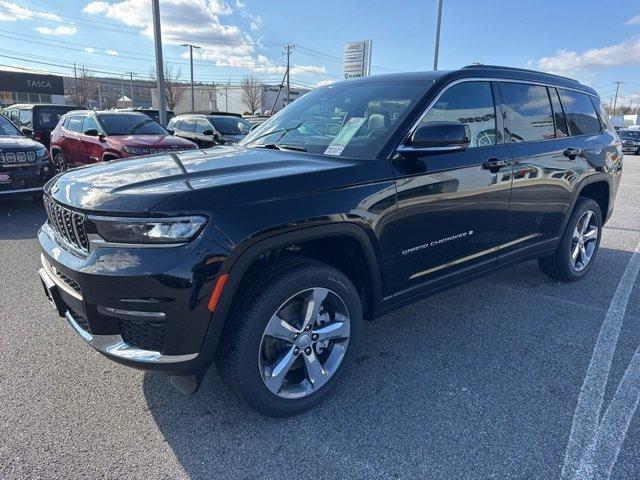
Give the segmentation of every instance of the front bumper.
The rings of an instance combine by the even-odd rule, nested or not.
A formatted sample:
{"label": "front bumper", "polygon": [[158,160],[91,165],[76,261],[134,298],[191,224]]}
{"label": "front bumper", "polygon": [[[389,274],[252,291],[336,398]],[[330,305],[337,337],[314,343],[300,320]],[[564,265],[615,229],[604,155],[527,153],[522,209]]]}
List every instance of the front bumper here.
{"label": "front bumper", "polygon": [[45,224],[39,232],[42,267],[39,272],[46,293],[60,316],[64,317],[76,333],[95,349],[112,360],[136,368],[162,371],[174,375],[187,375],[201,371],[209,366],[213,358],[216,342],[205,342],[211,317],[206,305],[220,264],[210,258],[223,260],[224,256],[218,246],[201,237],[188,245],[174,248],[146,248],[98,247],[85,256],[67,247],[54,230]]}

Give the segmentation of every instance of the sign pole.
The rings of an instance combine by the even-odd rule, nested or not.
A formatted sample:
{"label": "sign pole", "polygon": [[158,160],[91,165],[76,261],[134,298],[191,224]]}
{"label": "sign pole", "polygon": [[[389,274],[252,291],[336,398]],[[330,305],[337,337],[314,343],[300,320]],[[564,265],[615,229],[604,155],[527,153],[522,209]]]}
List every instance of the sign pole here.
{"label": "sign pole", "polygon": [[434,61],[434,65],[433,69],[438,70],[439,49],[440,39],[441,24],[442,10],[442,6],[443,0],[438,0],[438,9],[437,18],[436,33],[435,42]]}
{"label": "sign pole", "polygon": [[152,0],[153,21],[154,33],[155,54],[156,66],[156,71],[158,94],[158,100],[159,118],[160,122],[163,126],[167,126],[165,93],[164,72],[162,49],[160,17],[159,0]]}

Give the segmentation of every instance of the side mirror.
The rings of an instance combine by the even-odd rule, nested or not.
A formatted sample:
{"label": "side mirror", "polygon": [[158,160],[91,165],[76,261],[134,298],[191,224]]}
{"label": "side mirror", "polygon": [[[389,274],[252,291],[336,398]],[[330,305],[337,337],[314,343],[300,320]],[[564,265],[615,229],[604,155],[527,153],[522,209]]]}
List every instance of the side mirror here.
{"label": "side mirror", "polygon": [[21,127],[20,129],[24,136],[31,137],[33,134],[33,130],[27,127]]}
{"label": "side mirror", "polygon": [[202,132],[202,135],[207,136],[212,136],[214,135],[214,131],[211,129],[207,129]]}
{"label": "side mirror", "polygon": [[432,150],[444,151],[449,150],[459,150],[467,148],[470,144],[470,131],[467,125],[455,122],[429,122],[416,129],[410,139],[408,146],[413,149]]}
{"label": "side mirror", "polygon": [[99,136],[99,131],[96,129],[88,129],[84,131],[84,134],[88,136],[97,137]]}

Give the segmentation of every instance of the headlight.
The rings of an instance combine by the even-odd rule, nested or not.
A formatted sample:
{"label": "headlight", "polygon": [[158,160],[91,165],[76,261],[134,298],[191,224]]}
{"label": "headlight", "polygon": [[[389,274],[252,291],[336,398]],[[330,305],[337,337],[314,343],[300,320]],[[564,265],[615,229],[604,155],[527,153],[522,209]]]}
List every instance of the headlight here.
{"label": "headlight", "polygon": [[36,150],[36,154],[37,158],[43,158],[48,157],[48,152],[46,148],[44,148]]}
{"label": "headlight", "polygon": [[125,146],[124,148],[125,152],[136,155],[142,155],[149,154],[150,150],[147,148],[141,147]]}
{"label": "headlight", "polygon": [[192,216],[154,219],[144,218],[127,218],[90,216],[88,220],[95,226],[95,232],[108,242],[119,243],[158,244],[183,243],[190,241],[200,232],[206,222],[206,216]]}

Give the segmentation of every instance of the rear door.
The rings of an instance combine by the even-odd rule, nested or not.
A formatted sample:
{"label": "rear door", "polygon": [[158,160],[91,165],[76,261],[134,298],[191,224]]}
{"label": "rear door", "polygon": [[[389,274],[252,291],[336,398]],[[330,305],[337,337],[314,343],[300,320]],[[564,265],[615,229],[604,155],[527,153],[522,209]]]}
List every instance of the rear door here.
{"label": "rear door", "polygon": [[504,135],[513,159],[512,175],[513,183],[509,216],[503,239],[504,246],[501,251],[500,262],[506,262],[516,257],[537,251],[553,248],[572,200],[573,189],[583,173],[589,168],[584,152],[584,140],[568,128],[565,113],[561,105],[556,88],[523,82],[502,81],[499,88],[504,114]]}
{"label": "rear door", "polygon": [[446,88],[427,111],[417,126],[430,122],[446,121],[461,123],[469,127],[471,144],[466,150],[444,151],[426,149],[394,157],[393,163],[397,176],[398,217],[394,231],[398,244],[399,257],[397,275],[399,293],[396,298],[400,301],[493,267],[497,261],[497,253],[507,217],[511,184],[510,173],[510,153],[498,132],[502,122],[496,114],[494,85],[488,81],[462,81]]}

